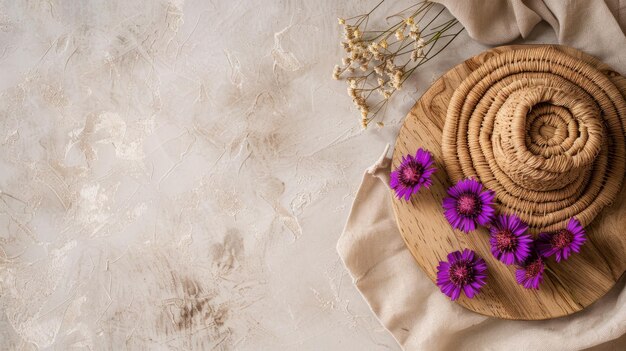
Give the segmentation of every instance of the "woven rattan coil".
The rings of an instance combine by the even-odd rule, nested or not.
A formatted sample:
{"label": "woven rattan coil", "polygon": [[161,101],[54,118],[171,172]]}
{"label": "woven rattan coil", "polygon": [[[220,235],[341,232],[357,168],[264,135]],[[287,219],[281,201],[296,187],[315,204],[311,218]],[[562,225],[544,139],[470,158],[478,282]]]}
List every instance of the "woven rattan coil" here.
{"label": "woven rattan coil", "polygon": [[626,102],[623,94],[609,77],[589,63],[549,47],[539,47],[509,51],[492,57],[470,74],[455,91],[448,107],[442,139],[443,158],[449,176],[453,182],[466,178],[476,178],[496,193],[499,210],[505,213],[513,213],[529,224],[533,232],[556,230],[563,227],[571,217],[575,217],[584,225],[591,223],[604,207],[611,204],[620,191],[625,171],[625,158]]}

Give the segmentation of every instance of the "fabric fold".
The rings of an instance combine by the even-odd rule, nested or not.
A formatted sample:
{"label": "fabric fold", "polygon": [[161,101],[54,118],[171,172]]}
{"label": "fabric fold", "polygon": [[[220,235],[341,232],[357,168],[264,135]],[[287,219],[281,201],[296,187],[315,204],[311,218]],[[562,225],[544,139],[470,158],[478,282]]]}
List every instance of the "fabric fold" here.
{"label": "fabric fold", "polygon": [[624,75],[626,71],[623,66],[626,61],[626,37],[620,26],[619,17],[625,2],[621,0],[604,1],[600,0],[571,0],[567,1],[557,0],[511,0],[507,1],[491,0],[432,0],[445,6],[463,25],[471,38],[486,45],[499,45],[508,43],[520,37],[527,38],[538,23],[545,21],[553,28],[560,44],[568,45],[598,57]]}

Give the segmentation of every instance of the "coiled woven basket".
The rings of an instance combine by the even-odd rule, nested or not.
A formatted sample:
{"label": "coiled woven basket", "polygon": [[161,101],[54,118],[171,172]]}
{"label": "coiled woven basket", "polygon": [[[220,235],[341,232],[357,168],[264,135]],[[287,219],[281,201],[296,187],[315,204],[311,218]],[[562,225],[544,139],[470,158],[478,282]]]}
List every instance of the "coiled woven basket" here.
{"label": "coiled woven basket", "polygon": [[[572,48],[547,46],[510,46],[491,49],[458,65],[446,73],[427,90],[408,114],[400,131],[393,154],[392,168],[397,167],[402,157],[422,147],[432,151],[438,167],[432,187],[413,196],[410,201],[394,200],[393,207],[401,234],[417,263],[431,280],[435,281],[437,262],[445,259],[448,252],[465,248],[472,249],[485,259],[489,268],[488,283],[474,299],[460,298],[457,303],[475,312],[500,318],[533,320],[559,317],[581,310],[603,296],[622,275],[626,268],[626,192],[622,186],[626,170],[626,99],[626,79],[595,58]],[[549,269],[540,290],[526,290],[517,285],[513,276],[515,267],[500,265],[490,252],[488,232],[483,228],[474,233],[466,234],[453,230],[443,215],[441,204],[448,187],[463,178],[474,178],[496,192],[498,211],[517,214],[531,226],[532,234],[562,228],[571,217],[575,217],[586,227],[588,240],[580,253],[559,264],[548,260]]]}
{"label": "coiled woven basket", "polygon": [[591,223],[604,207],[613,203],[621,187],[625,169],[625,144],[626,100],[611,78],[588,63],[548,46],[510,51],[492,58],[479,67],[456,88],[449,105],[442,138],[443,157],[448,174],[453,181],[469,177],[477,178],[496,193],[501,211],[518,215],[537,232],[553,230],[564,227],[569,218],[575,217],[585,226]]}

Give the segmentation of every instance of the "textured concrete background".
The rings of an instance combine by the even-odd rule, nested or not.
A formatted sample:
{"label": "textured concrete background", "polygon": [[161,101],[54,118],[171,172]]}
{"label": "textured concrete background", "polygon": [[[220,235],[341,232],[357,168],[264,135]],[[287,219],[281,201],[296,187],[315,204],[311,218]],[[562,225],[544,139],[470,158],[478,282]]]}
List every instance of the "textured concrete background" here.
{"label": "textured concrete background", "polygon": [[[393,141],[405,113],[433,79],[461,60],[485,49],[462,34],[446,53],[408,83],[389,109],[384,127],[361,131],[344,84],[330,79],[332,68],[340,59],[338,16],[364,13],[378,1],[258,1],[140,0],[82,1],[68,0],[26,1],[0,0],[0,349],[120,349],[361,350],[398,349],[394,341],[377,322],[351,282],[334,249],[364,168],[375,161],[386,143]],[[392,6],[402,8],[411,1],[398,1]]]}

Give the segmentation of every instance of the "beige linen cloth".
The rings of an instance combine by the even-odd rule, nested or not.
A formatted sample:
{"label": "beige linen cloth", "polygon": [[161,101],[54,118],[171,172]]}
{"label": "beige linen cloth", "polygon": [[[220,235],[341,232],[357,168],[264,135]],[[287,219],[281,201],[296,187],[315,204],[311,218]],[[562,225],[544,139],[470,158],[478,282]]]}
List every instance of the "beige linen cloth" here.
{"label": "beige linen cloth", "polygon": [[[591,348],[595,350],[626,350],[626,290],[624,277],[607,295],[591,306],[570,316],[544,321],[508,321],[483,316],[472,312],[448,300],[417,266],[403,241],[397,228],[391,204],[391,194],[388,187],[390,162],[387,149],[379,161],[366,171],[352,207],[346,226],[337,246],[338,252],[359,290],[380,321],[405,350],[578,350]],[[555,31],[560,43],[574,46],[600,58],[622,73],[626,75],[626,38],[620,26],[620,11],[626,15],[626,1],[577,0],[527,1],[436,0],[448,8],[463,24],[472,38],[487,44],[503,44],[519,36],[526,37],[537,23],[544,19]]]}

